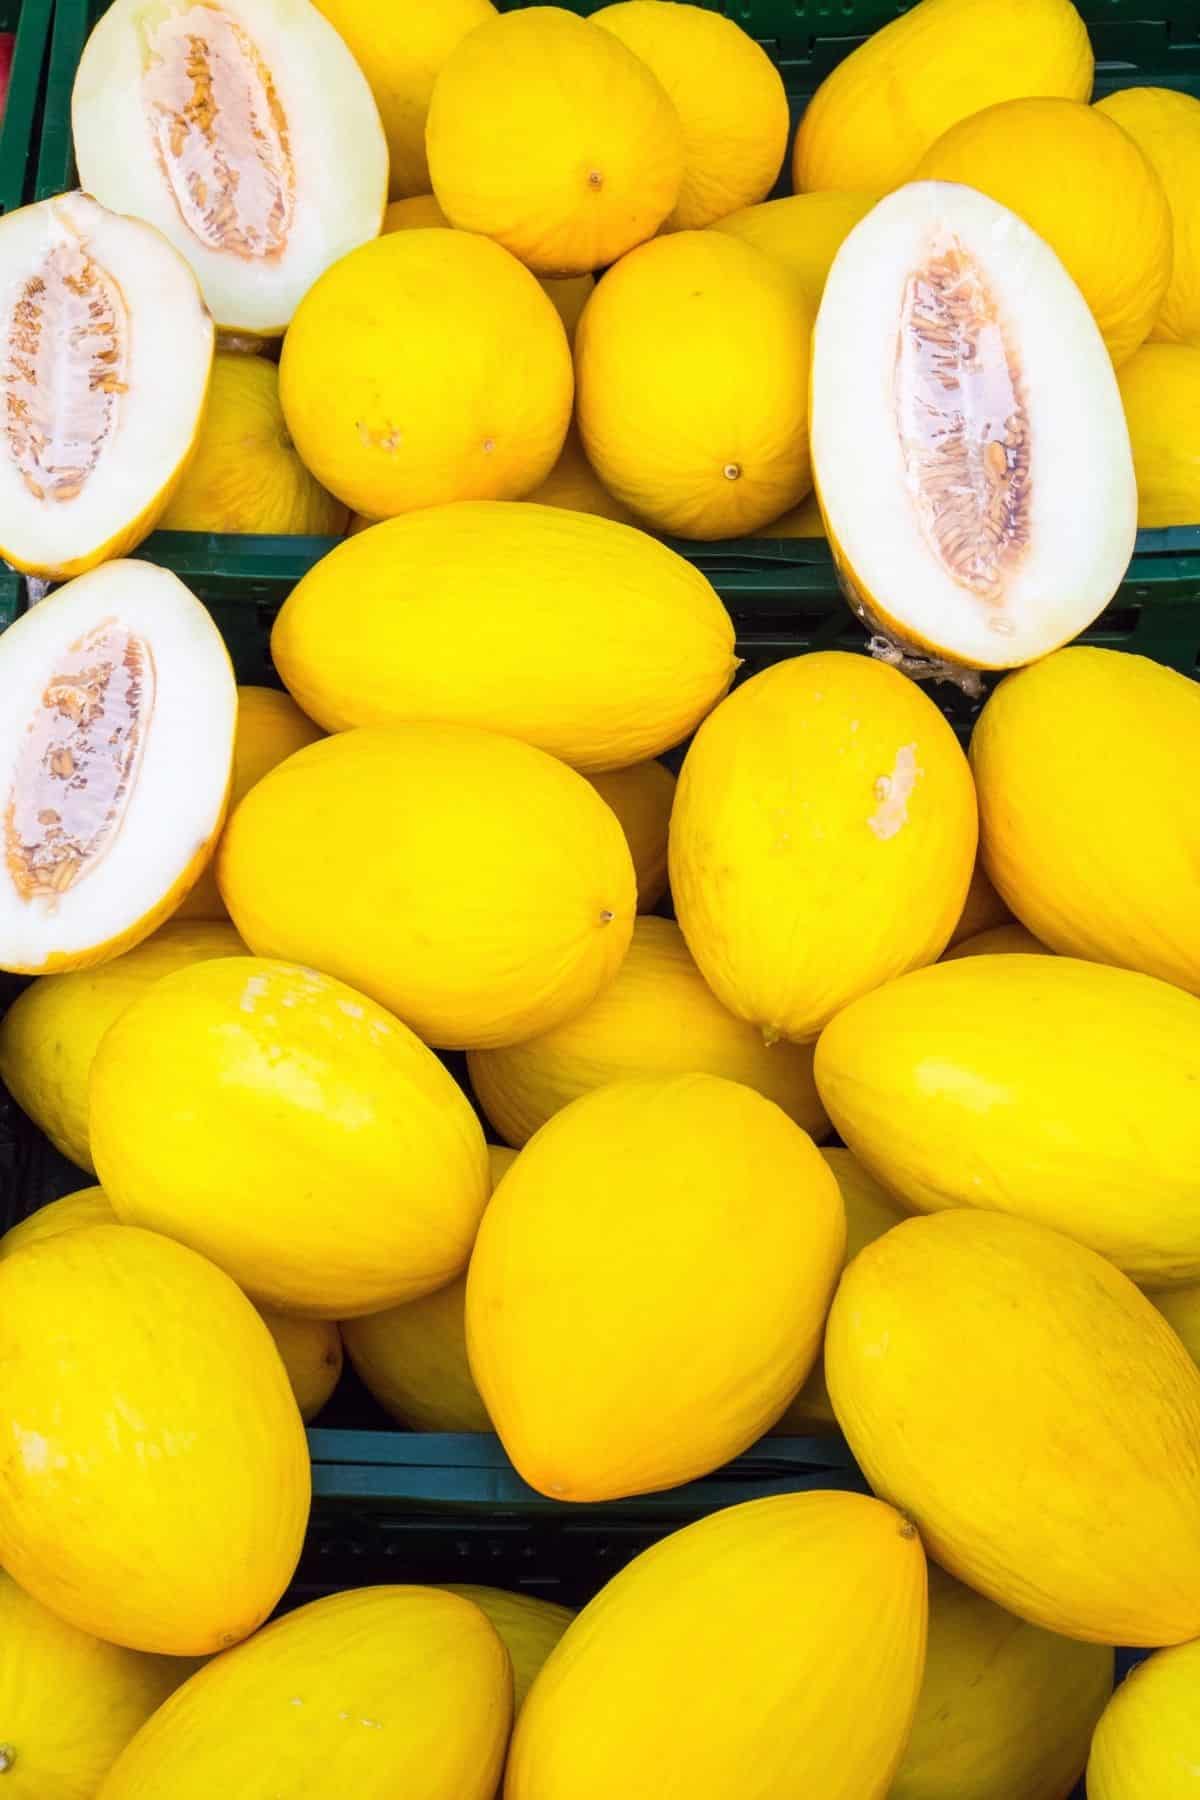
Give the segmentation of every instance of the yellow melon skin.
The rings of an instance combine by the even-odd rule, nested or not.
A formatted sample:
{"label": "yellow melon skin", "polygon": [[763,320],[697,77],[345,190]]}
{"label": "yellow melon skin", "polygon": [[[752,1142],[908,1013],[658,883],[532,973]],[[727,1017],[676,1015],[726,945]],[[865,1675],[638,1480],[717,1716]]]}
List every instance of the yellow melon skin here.
{"label": "yellow melon skin", "polygon": [[944,716],[915,684],[888,666],[851,653],[821,652],[778,663],[737,690],[699,730],[683,766],[671,819],[669,868],[678,921],[702,975],[727,1009],[757,1025],[768,1040],[811,1041],[847,1001],[941,955],[962,909],[976,850],[976,801],[967,763]]}
{"label": "yellow melon skin", "polygon": [[1200,1644],[1194,1643],[1162,1650],[1131,1671],[1112,1698],[1095,1732],[1087,1768],[1088,1800],[1193,1800],[1200,1763]]}
{"label": "yellow melon skin", "polygon": [[987,930],[953,944],[943,955],[942,961],[952,961],[967,957],[1002,954],[1045,955],[1053,954],[1024,927],[1014,922]]}
{"label": "yellow melon skin", "polygon": [[104,1642],[59,1620],[0,1571],[0,1767],[6,1800],[94,1800],[106,1773],[128,1741],[173,1690],[195,1670],[190,1661],[149,1656]]}
{"label": "yellow melon skin", "polygon": [[0,1077],[16,1101],[63,1155],[86,1171],[95,1173],[88,1135],[88,1081],[93,1058],[103,1035],[124,1010],[162,976],[202,960],[239,955],[245,947],[230,923],[170,921],[134,949],[95,968],[42,977],[24,990],[0,1018]]}
{"label": "yellow melon skin", "polygon": [[560,1501],[601,1501],[670,1487],[712,1470],[747,1448],[778,1418],[812,1367],[845,1243],[845,1216],[837,1183],[808,1137],[779,1109],[749,1089],[710,1075],[619,1081],[584,1096],[555,1116],[525,1147],[487,1207],[468,1271],[466,1321],[469,1360],[480,1395],[512,1461],[529,1485]]}
{"label": "yellow melon skin", "polygon": [[[745,535],[796,505],[812,486],[807,426],[811,314],[794,280],[765,254],[724,234],[708,231],[675,233],[637,249],[606,274],[585,308],[576,336],[577,419],[586,455],[607,488],[652,527],[684,537],[709,540]],[[731,317],[739,320],[737,334],[728,330]]]}
{"label": "yellow melon skin", "polygon": [[615,979],[586,1011],[551,1031],[507,1048],[469,1052],[468,1065],[473,1088],[493,1127],[510,1143],[520,1147],[551,1117],[580,1096],[617,1079],[702,1073],[741,1083],[768,1098],[815,1138],[828,1134],[828,1121],[814,1087],[811,1048],[785,1043],[765,1044],[761,1033],[723,1007],[698,971],[677,923],[643,916],[635,925],[629,951]]}
{"label": "yellow melon skin", "polygon": [[1167,1290],[1151,1290],[1148,1296],[1174,1329],[1195,1363],[1200,1364],[1200,1286],[1189,1285]]}
{"label": "yellow melon skin", "polygon": [[76,1191],[49,1203],[16,1223],[0,1239],[0,1261],[33,1244],[56,1237],[66,1232],[100,1224],[116,1224],[116,1216],[101,1187],[95,1186]]}
{"label": "yellow melon skin", "polygon": [[825,526],[815,491],[797,506],[778,519],[756,529],[750,536],[766,538],[822,538],[825,534]]}
{"label": "yellow melon skin", "polygon": [[617,973],[632,935],[637,883],[628,847],[616,817],[581,776],[530,745],[464,727],[413,724],[342,732],[291,757],[255,787],[234,813],[219,853],[218,878],[224,899],[246,940],[259,954],[299,960],[352,982],[438,1048],[493,1047],[535,1035],[583,1010]]}
{"label": "yellow melon skin", "polygon": [[514,1593],[492,1587],[463,1584],[446,1584],[446,1590],[473,1601],[491,1621],[508,1650],[512,1662],[514,1683],[514,1717],[518,1714],[538,1673],[575,1616],[570,1609],[526,1593]]}
{"label": "yellow melon skin", "polygon": [[[880,193],[832,190],[811,193],[802,193],[740,209],[715,222],[714,229],[747,242],[779,263],[796,281],[814,318],[818,309],[830,267],[844,239],[881,197]],[[814,535],[823,535],[819,521]]]}
{"label": "yellow melon skin", "polygon": [[327,1320],[291,1317],[261,1306],[259,1311],[272,1336],[283,1363],[302,1418],[306,1424],[316,1417],[333,1394],[343,1367],[343,1346],[337,1323]]}
{"label": "yellow melon skin", "polygon": [[667,854],[669,821],[676,787],[675,777],[663,763],[651,759],[625,768],[589,776],[590,783],[618,817],[629,847],[636,871],[639,913],[651,913],[667,892]]}
{"label": "yellow melon skin", "polygon": [[120,1016],[99,1047],[90,1080],[90,1132],[100,1180],[119,1218],[183,1241],[224,1268],[254,1299],[275,1310],[332,1320],[377,1310],[439,1287],[463,1270],[490,1186],[482,1128],[456,1082],[413,1033],[362,994],[337,981],[285,963],[242,957],[195,966],[165,978]]}
{"label": "yellow melon skin", "polygon": [[307,1442],[287,1377],[265,1324],[228,1278],[197,1254],[154,1233],[99,1224],[32,1245],[0,1263],[0,1434],[7,1449],[0,1470],[0,1562],[23,1588],[69,1624],[115,1644],[170,1655],[208,1655],[241,1641],[267,1618],[292,1577],[303,1541],[311,1496]]}
{"label": "yellow melon skin", "polygon": [[950,941],[952,947],[969,938],[1013,922],[1012,914],[996,892],[988,877],[981,858],[977,858],[960,918]]}
{"label": "yellow melon skin", "polygon": [[833,70],[810,101],[797,131],[792,164],[797,192],[827,188],[888,190],[911,177],[924,151],[954,123],[999,102],[1032,95],[1059,96],[1078,101],[1090,100],[1095,62],[1086,28],[1071,0],[1033,0],[1017,9],[1009,0],[922,0],[911,11],[880,29]]}
{"label": "yellow melon skin", "polygon": [[282,607],[272,633],[272,655],[283,679],[304,711],[332,730],[424,720],[475,726],[524,740],[588,773],[637,763],[682,741],[724,694],[736,670],[733,623],[707,578],[669,547],[614,521],[542,506],[476,502],[432,509],[383,524],[343,542],[304,577]]}
{"label": "yellow melon skin", "polygon": [[[1045,1629],[1098,1644],[1165,1645],[1200,1635],[1200,1372],[1152,1304],[1111,1263],[1056,1232],[1004,1214],[956,1210],[902,1223],[861,1252],[842,1278],[825,1333],[826,1374],[838,1421],[872,1489],[913,1518],[932,1559],[995,1603]],[[1137,1430],[1130,1430],[1130,1396],[1136,1396]]]}
{"label": "yellow melon skin", "polygon": [[340,259],[315,282],[298,307],[285,339],[279,370],[281,404],[290,437],[313,477],[354,511],[378,519],[455,499],[518,499],[543,481],[559,455],[571,415],[573,388],[570,350],[558,312],[526,269],[494,243],[465,232],[432,229],[391,232]]}
{"label": "yellow melon skin", "polygon": [[679,199],[684,169],[684,136],[678,113],[660,82],[643,61],[615,37],[559,7],[540,6],[503,15],[473,33],[450,58],[436,84],[427,123],[426,142],[433,192],[454,226],[495,239],[540,276],[580,275],[606,267],[655,234]]}
{"label": "yellow melon skin", "polygon": [[1046,946],[1064,955],[1135,969],[1200,993],[1200,795],[1179,774],[1200,756],[1200,691],[1191,680],[1144,657],[1074,646],[1006,679],[989,700],[972,735],[971,760],[979,795],[982,855],[995,887],[1023,924]]}
{"label": "yellow melon skin", "polygon": [[1200,99],[1171,89],[1152,87],[1132,87],[1110,94],[1097,103],[1097,110],[1116,121],[1139,146],[1162,181],[1171,208],[1173,229],[1173,259],[1171,279],[1150,336],[1154,339],[1200,346],[1200,225],[1194,198],[1200,186]]}
{"label": "yellow melon skin", "polygon": [[588,461],[576,428],[572,423],[558,462],[544,482],[525,497],[529,502],[602,516],[630,526],[638,522],[630,509],[608,492]]}
{"label": "yellow melon skin", "polygon": [[[1200,1278],[1200,1214],[1197,1209],[1200,1130],[1193,1089],[1200,1060],[1200,1001],[1161,981],[1067,957],[1006,954],[970,956],[919,971],[850,1004],[827,1028],[817,1046],[815,1068],[819,1092],[840,1136],[879,1180],[916,1212],[965,1206],[1014,1213],[1065,1233],[1108,1258],[1144,1285],[1186,1285]],[[1128,1057],[1113,1058],[1118,1041]]]}
{"label": "yellow melon skin", "polygon": [[1144,529],[1200,523],[1200,453],[1195,422],[1200,413],[1200,329],[1194,345],[1154,342],[1143,345],[1119,370],[1119,385],[1128,423],[1138,491],[1138,525]]}
{"label": "yellow melon skin", "polygon": [[1026,98],[1005,101],[962,120],[928,149],[915,170],[916,179],[956,182],[978,189],[1017,214],[1053,248],[1084,295],[1116,366],[1126,361],[1151,332],[1167,292],[1173,257],[1171,212],[1163,184],[1135,141],[1101,111],[1068,99]]}
{"label": "yellow melon skin", "polygon": [[822,1800],[881,1800],[888,1794],[916,1705],[926,1642],[926,1571],[921,1543],[909,1523],[878,1501],[850,1493],[817,1492],[759,1500],[727,1509],[678,1531],[636,1558],[574,1621],[538,1677],[517,1724],[508,1766],[504,1800],[715,1800],[777,1800],[784,1794],[820,1795]]}
{"label": "yellow melon skin", "polygon": [[1109,1647],[1073,1641],[1027,1624],[957,1582],[934,1565],[929,1568],[929,1624],[925,1673],[913,1732],[888,1800],[1057,1800],[1066,1800],[1085,1765],[1092,1731],[1113,1689],[1114,1657]]}
{"label": "yellow melon skin", "polygon": [[299,1609],[197,1674],[146,1725],[114,1766],[98,1800],[208,1800],[219,1792],[250,1800],[303,1795],[306,1800],[394,1800],[493,1800],[512,1715],[512,1679],[507,1650],[479,1607],[458,1594],[424,1587],[377,1587],[336,1594]]}

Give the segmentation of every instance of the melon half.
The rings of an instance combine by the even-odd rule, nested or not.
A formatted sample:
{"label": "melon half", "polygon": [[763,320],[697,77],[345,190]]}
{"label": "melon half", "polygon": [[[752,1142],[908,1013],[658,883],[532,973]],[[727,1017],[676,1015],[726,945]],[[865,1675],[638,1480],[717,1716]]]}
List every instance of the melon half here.
{"label": "melon half", "polygon": [[0,968],[21,973],[48,973],[99,964],[142,940],[175,909],[203,868],[223,819],[229,789],[237,705],[233,672],[223,642],[208,613],[172,573],[146,563],[118,559],[75,580],[26,613],[0,638]]}
{"label": "melon half", "polygon": [[0,221],[0,378],[3,382],[5,428],[0,440],[0,557],[25,572],[62,577],[79,574],[108,557],[125,553],[147,535],[167,504],[200,428],[213,356],[213,327],[190,268],[162,237],[139,221],[110,213],[84,193],[69,193],[19,210]]}
{"label": "melon half", "polygon": [[1083,631],[1107,605],[1125,573],[1135,539],[1137,500],[1129,438],[1112,363],[1083,297],[1054,254],[1016,215],[967,186],[919,181],[886,198],[850,233],[832,264],[814,335],[811,430],[815,478],[839,577],[854,609],[884,635],[924,656],[974,668],[1007,669],[1042,656]]}

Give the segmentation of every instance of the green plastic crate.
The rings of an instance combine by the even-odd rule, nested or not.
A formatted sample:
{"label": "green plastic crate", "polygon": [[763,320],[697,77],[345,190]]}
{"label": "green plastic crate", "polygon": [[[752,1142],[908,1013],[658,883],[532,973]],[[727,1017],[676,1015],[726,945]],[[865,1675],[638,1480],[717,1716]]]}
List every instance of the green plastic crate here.
{"label": "green plastic crate", "polygon": [[54,0],[0,0],[0,32],[15,32],[16,37],[4,120],[0,132],[0,212],[12,211],[33,195],[35,153],[43,124],[42,104]]}

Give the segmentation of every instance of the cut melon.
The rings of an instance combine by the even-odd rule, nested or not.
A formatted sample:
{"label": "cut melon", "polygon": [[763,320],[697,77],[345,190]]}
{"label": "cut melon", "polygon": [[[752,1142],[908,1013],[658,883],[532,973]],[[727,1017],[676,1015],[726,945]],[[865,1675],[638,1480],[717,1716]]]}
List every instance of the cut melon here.
{"label": "cut melon", "polygon": [[813,337],[812,451],[818,492],[840,578],[852,606],[876,629],[927,657],[978,668],[1004,668],[1029,662],[1078,634],[1103,610],[1124,577],[1136,534],[1136,489],[1128,434],[1110,358],[1082,296],[1052,251],[1015,214],[963,185],[920,181],[883,200],[848,236],[832,266]]}
{"label": "cut melon", "polygon": [[1139,527],[1151,529],[1200,523],[1200,330],[1193,344],[1145,343],[1120,369],[1119,380],[1131,441],[1137,482]]}
{"label": "cut melon", "polygon": [[1112,1697],[1094,1735],[1087,1771],[1088,1800],[1193,1800],[1200,1768],[1200,1642],[1159,1651],[1133,1670]]}
{"label": "cut melon", "polygon": [[82,53],[72,94],[72,129],[81,185],[105,205],[153,224],[190,261],[217,324],[232,331],[271,336],[283,332],[304,293],[327,266],[378,233],[387,195],[388,161],[383,129],[367,81],[335,29],[305,0],[115,0],[100,16]]}
{"label": "cut melon", "polygon": [[72,576],[133,548],[150,532],[166,506],[200,431],[213,354],[214,330],[190,268],[161,236],[139,221],[110,213],[84,193],[71,193],[21,209],[0,220],[0,305],[3,315],[6,428],[0,444],[0,557],[18,569],[58,578]]}
{"label": "cut melon", "polygon": [[591,784],[616,814],[629,846],[637,878],[639,913],[652,913],[667,891],[668,826],[676,788],[675,777],[664,763],[652,760],[588,777]]}
{"label": "cut melon", "polygon": [[180,901],[200,874],[222,823],[230,781],[236,708],[234,677],[224,644],[208,612],[172,573],[149,564],[118,560],[75,580],[21,617],[0,639],[0,782],[4,791],[0,877],[0,969],[44,974],[103,962],[147,937]]}
{"label": "cut melon", "polygon": [[741,209],[717,221],[713,228],[751,244],[782,265],[797,282],[814,318],[833,259],[848,233],[877,203],[880,193],[831,190],[798,194]]}
{"label": "cut melon", "polygon": [[1137,143],[1163,184],[1172,213],[1173,251],[1171,278],[1150,337],[1200,346],[1200,209],[1196,204],[1200,186],[1200,100],[1187,93],[1160,87],[1130,87],[1113,92],[1097,103],[1097,110],[1113,120]]}

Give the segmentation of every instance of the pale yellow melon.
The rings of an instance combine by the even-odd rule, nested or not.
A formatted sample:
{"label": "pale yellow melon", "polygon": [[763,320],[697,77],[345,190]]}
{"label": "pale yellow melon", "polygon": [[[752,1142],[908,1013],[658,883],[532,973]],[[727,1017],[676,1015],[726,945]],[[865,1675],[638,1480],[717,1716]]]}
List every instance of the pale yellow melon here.
{"label": "pale yellow melon", "polygon": [[270,1332],[285,1368],[302,1419],[307,1423],[316,1417],[333,1394],[343,1367],[343,1348],[338,1326],[333,1321],[289,1316],[261,1306],[259,1312]]}
{"label": "pale yellow melon", "polygon": [[749,244],[717,232],[679,232],[639,248],[606,274],[586,306],[576,335],[577,419],[586,454],[606,487],[652,527],[686,537],[714,539],[744,535],[796,505],[812,486],[807,423],[811,313],[796,284],[778,264]]}
{"label": "pale yellow melon", "polygon": [[830,267],[837,252],[848,233],[876,204],[881,193],[830,190],[813,193],[802,193],[744,208],[719,219],[713,228],[746,241],[782,265],[797,282],[814,318],[818,309]]}
{"label": "pale yellow melon", "polygon": [[633,859],[637,880],[639,913],[651,913],[666,894],[668,831],[676,784],[674,776],[664,763],[652,759],[620,769],[591,775],[588,780],[614,812],[622,826]]}
{"label": "pale yellow melon", "polygon": [[965,957],[1001,954],[1053,954],[1024,927],[1014,921],[981,932],[952,944],[943,955],[942,961],[950,961]]}
{"label": "pale yellow melon", "polygon": [[1096,1729],[1087,1768],[1088,1800],[1192,1800],[1200,1761],[1200,1642],[1159,1651],[1131,1671],[1114,1695]]}
{"label": "pale yellow melon", "polygon": [[[956,1210],[904,1222],[861,1252],[842,1278],[825,1333],[826,1372],[835,1412],[856,1459],[874,1490],[912,1518],[932,1558],[997,1604],[1046,1629],[1099,1644],[1162,1645],[1200,1635],[1200,1372],[1149,1300],[1106,1260],[1055,1231],[995,1212]],[[1136,1396],[1137,1430],[1130,1430],[1130,1396]]]}
{"label": "pale yellow melon", "polygon": [[1163,183],[1172,214],[1173,236],[1172,274],[1150,336],[1155,339],[1200,345],[1200,222],[1195,201],[1200,185],[1200,100],[1188,93],[1161,87],[1128,87],[1114,92],[1097,103],[1097,109],[1118,123],[1139,146]]}
{"label": "pale yellow melon", "polygon": [[1013,922],[1011,912],[993,888],[980,859],[977,859],[961,916],[951,939],[952,946],[978,934]]}
{"label": "pale yellow melon", "polygon": [[967,763],[945,718],[921,689],[891,667],[851,653],[821,652],[779,662],[735,691],[701,727],[684,762],[670,825],[670,878],[678,920],[701,973],[726,1008],[760,1028],[767,1040],[810,1041],[850,999],[941,955],[963,906],[976,849],[975,796]]}
{"label": "pale yellow melon", "polygon": [[1193,344],[1148,342],[1120,368],[1119,382],[1129,430],[1138,490],[1138,524],[1147,529],[1200,524],[1200,438],[1195,423],[1200,414],[1200,329]]}
{"label": "pale yellow melon", "polygon": [[570,511],[592,513],[630,525],[638,523],[630,509],[608,492],[587,459],[576,427],[572,423],[558,461],[544,482],[525,497],[529,502],[564,508]]}
{"label": "pale yellow melon", "polygon": [[448,1591],[472,1600],[491,1621],[509,1652],[513,1667],[514,1689],[513,1695],[514,1717],[520,1710],[535,1678],[575,1615],[568,1608],[525,1592],[510,1592],[493,1587],[462,1584],[445,1584]]}

